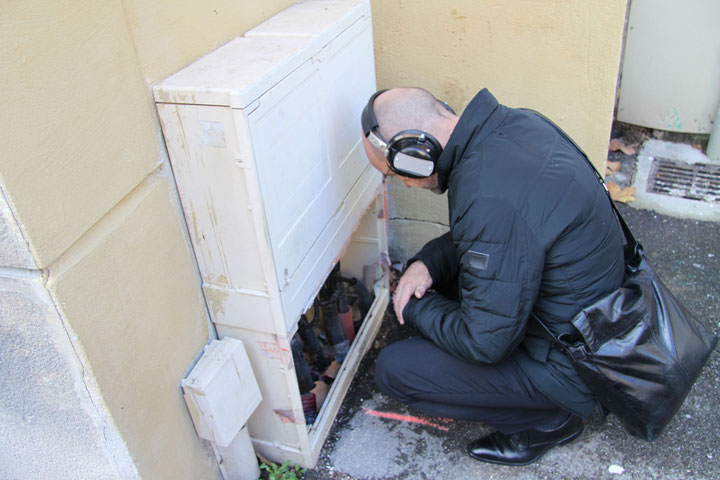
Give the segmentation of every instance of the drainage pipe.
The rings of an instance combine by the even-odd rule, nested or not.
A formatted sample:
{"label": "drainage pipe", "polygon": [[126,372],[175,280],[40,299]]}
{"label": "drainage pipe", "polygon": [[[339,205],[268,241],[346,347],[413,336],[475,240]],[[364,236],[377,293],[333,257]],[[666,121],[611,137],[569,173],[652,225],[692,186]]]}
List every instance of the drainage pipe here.
{"label": "drainage pipe", "polygon": [[707,157],[715,161],[720,161],[720,103],[718,107],[710,137],[707,148]]}

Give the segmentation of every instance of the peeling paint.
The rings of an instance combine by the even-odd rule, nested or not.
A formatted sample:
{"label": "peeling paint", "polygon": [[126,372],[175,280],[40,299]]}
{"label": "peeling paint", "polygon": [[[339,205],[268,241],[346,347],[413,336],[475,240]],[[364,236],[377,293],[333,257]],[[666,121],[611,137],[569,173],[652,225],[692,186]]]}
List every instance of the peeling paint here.
{"label": "peeling paint", "polygon": [[303,412],[299,410],[273,409],[273,412],[280,417],[282,423],[305,424],[305,420]]}
{"label": "peeling paint", "polygon": [[223,315],[225,305],[230,293],[223,289],[213,288],[208,288],[203,290],[206,297],[207,305],[211,308],[214,321],[217,321],[218,316]]}

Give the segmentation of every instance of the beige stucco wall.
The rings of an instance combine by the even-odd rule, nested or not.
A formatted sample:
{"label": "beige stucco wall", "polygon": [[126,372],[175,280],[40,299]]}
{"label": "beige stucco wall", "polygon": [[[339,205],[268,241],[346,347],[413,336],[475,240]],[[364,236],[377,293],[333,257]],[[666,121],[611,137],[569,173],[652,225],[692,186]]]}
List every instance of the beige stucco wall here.
{"label": "beige stucco wall", "polygon": [[[409,84],[426,88],[461,112],[478,90],[486,87],[506,106],[535,108],[557,122],[579,143],[597,166],[604,166],[612,121],[625,18],[626,0],[593,1],[589,0],[523,0],[513,1],[491,0],[372,0],[377,78],[379,89]],[[446,201],[431,194],[413,196],[397,182],[391,186],[391,251],[394,260],[406,260],[416,247],[436,234],[440,224],[447,224]]]}
{"label": "beige stucco wall", "polygon": [[[53,440],[26,444],[4,434],[0,440],[0,475],[4,478],[215,478],[220,474],[210,449],[196,435],[182,399],[178,383],[213,334],[210,326],[150,90],[151,85],[294,3],[290,0],[251,1],[133,0],[56,2],[7,0],[0,5],[0,125],[0,301],[4,307],[0,327],[15,338],[10,346],[22,354],[0,357],[0,371],[21,372],[6,379],[0,397],[0,415],[33,432],[33,437]],[[10,391],[23,391],[24,397],[43,396],[44,402],[27,402]],[[67,465],[93,465],[85,470],[63,468]]]}
{"label": "beige stucco wall", "polygon": [[[180,395],[179,380],[212,335],[199,286],[199,280],[173,184],[149,86],[294,2],[290,0],[216,0],[211,3],[188,0],[34,1],[5,0],[0,6],[0,126],[0,293],[3,346],[14,354],[0,356],[0,371],[5,372],[0,405],[11,429],[0,437],[0,476],[34,478],[215,478],[218,468],[206,445],[196,437]],[[610,127],[625,2],[502,1],[375,1],[373,5],[379,87],[413,84],[426,87],[461,110],[478,88],[489,87],[502,103],[538,108],[562,124],[597,161],[603,158]],[[399,195],[393,190],[393,210],[406,212],[410,221],[394,219],[390,230],[416,244],[442,230],[445,206],[437,197]],[[26,430],[25,443],[8,432]],[[92,465],[91,469],[71,470],[64,465]]]}

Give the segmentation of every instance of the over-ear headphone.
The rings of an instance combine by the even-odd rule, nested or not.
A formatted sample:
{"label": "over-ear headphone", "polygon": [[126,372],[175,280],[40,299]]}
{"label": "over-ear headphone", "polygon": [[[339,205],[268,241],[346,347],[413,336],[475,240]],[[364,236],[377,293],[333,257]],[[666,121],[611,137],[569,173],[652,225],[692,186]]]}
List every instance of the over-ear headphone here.
{"label": "over-ear headphone", "polygon": [[[393,136],[390,141],[386,141],[380,132],[373,108],[373,104],[376,98],[388,90],[380,90],[373,94],[370,98],[362,113],[361,120],[364,135],[372,145],[382,151],[386,158],[389,169],[398,175],[411,178],[422,178],[429,177],[434,172],[436,163],[442,152],[442,147],[436,138],[429,133],[418,130],[408,130],[402,131]],[[455,113],[446,103],[438,100],[451,113]]]}

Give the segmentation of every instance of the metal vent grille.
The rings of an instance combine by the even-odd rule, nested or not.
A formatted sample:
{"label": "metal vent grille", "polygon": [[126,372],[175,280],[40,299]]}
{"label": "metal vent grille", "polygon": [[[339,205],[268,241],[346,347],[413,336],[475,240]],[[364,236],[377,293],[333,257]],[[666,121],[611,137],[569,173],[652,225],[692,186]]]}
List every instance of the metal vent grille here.
{"label": "metal vent grille", "polygon": [[712,203],[720,203],[720,166],[700,163],[691,164],[676,162],[662,158],[655,158],[652,163],[648,179],[647,192]]}

